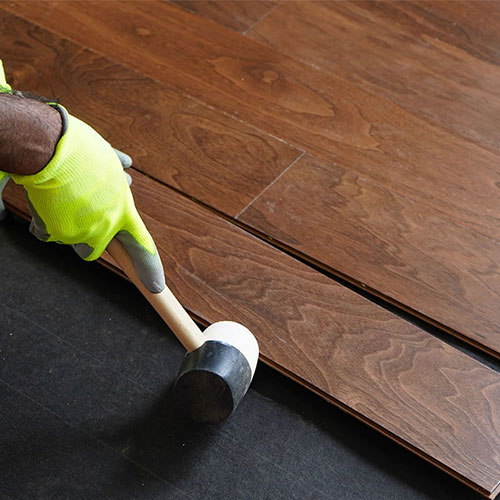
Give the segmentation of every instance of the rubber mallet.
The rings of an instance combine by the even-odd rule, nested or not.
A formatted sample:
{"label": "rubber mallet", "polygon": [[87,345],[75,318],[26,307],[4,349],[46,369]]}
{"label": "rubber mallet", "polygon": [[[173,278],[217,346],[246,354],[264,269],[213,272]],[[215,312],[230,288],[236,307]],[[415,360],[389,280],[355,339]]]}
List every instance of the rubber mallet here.
{"label": "rubber mallet", "polygon": [[195,421],[216,423],[222,421],[232,413],[248,390],[255,371],[259,353],[258,343],[252,333],[241,324],[230,321],[215,322],[202,332],[188,314],[167,286],[160,294],[151,293],[143,285],[136,273],[130,257],[125,249],[118,240],[114,239],[107,247],[107,251],[124,272],[161,316],[183,345],[187,351],[174,386],[174,401],[180,412]]}

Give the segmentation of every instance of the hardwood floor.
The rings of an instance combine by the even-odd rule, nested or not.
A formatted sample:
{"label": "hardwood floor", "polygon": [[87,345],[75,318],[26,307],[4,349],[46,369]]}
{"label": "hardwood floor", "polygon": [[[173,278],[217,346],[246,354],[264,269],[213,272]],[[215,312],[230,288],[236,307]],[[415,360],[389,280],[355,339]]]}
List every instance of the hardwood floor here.
{"label": "hardwood floor", "polygon": [[[415,2],[207,2],[187,3],[110,1],[35,2],[0,3],[0,53],[12,85],[59,98],[69,111],[95,126],[112,144],[134,157],[134,193],[138,206],[159,247],[171,287],[196,318],[205,323],[230,318],[248,325],[259,339],[264,361],[490,498],[500,490],[500,374],[248,233],[254,230],[270,243],[395,303],[399,307],[499,357],[499,301],[500,181],[498,60],[496,20],[500,15],[495,3]],[[23,193],[9,185],[5,196],[10,209],[28,217]],[[116,270],[106,255],[102,263]]]}
{"label": "hardwood floor", "polygon": [[[500,153],[493,153],[431,125],[385,100],[376,97],[327,73],[314,69],[251,40],[167,4],[153,2],[133,3],[125,2],[86,2],[49,2],[50,8],[44,8],[45,3],[9,3],[7,7],[54,31],[88,45],[109,57],[197,97],[319,157],[351,169],[398,194],[408,196],[496,239],[500,238],[500,206],[490,204],[497,198],[498,188],[495,183],[500,180]],[[76,28],[81,18],[88,28],[85,34]],[[148,25],[149,34],[142,34],[141,25]],[[438,189],[445,182],[446,189]],[[59,16],[67,22],[58,22]],[[466,180],[467,190],[462,185]]]}
{"label": "hardwood floor", "polygon": [[[224,319],[239,321],[251,329],[258,339],[264,361],[453,475],[487,496],[496,491],[500,477],[500,460],[497,452],[500,446],[500,375],[478,362],[257,239],[214,214],[138,172],[133,172],[133,190],[137,205],[158,246],[171,288],[194,315],[208,323]],[[5,197],[7,204],[27,216],[27,209],[22,190],[9,185]]]}
{"label": "hardwood floor", "polygon": [[[56,32],[74,39],[181,92],[186,92],[242,120],[362,178],[398,197],[405,197],[418,211],[422,206],[423,231],[432,234],[436,227],[423,214],[430,211],[441,220],[441,227],[452,226],[464,240],[470,240],[470,233],[493,239],[492,246],[500,237],[500,204],[498,194],[500,182],[500,155],[426,121],[390,102],[334,76],[311,67],[263,45],[166,3],[104,2],[23,3],[1,5]],[[443,311],[439,318],[433,318],[432,310],[436,297],[426,285],[420,291],[433,305],[428,309],[413,301],[405,306],[443,325],[445,329],[490,351],[496,349],[498,330],[483,331],[483,316],[467,303],[460,303],[461,297],[470,296],[477,304],[474,289],[466,289],[456,298],[454,284],[447,281],[437,294],[450,294],[449,302],[457,302],[457,309]],[[396,287],[414,287],[413,262],[404,262],[400,269],[400,283],[388,288],[374,276],[352,277],[399,304],[406,300],[396,294]],[[455,326],[463,324],[460,316],[454,320],[453,314],[462,307],[470,318],[476,316],[470,331]],[[420,286],[436,280],[427,268],[419,269]],[[489,285],[496,295],[500,284],[493,268]],[[463,269],[475,267],[473,255],[463,256]],[[144,171],[156,177],[158,168],[143,166]],[[433,248],[431,258],[439,261],[440,248]],[[80,21],[86,24],[86,33],[77,28]],[[335,249],[336,242],[331,238],[326,245]],[[298,253],[301,242],[290,246]],[[352,220],[352,232],[360,222]],[[368,246],[377,244],[376,240],[367,242]],[[281,10],[282,4],[269,17]],[[478,243],[475,254],[482,250]],[[331,261],[320,263],[330,267]]]}

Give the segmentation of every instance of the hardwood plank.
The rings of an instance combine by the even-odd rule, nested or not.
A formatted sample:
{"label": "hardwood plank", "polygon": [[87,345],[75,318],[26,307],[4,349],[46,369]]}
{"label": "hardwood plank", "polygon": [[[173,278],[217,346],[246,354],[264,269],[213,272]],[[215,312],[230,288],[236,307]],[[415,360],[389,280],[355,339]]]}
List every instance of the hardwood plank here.
{"label": "hardwood plank", "polygon": [[229,215],[236,215],[292,162],[302,153],[298,150],[222,113],[201,104],[160,83],[110,61],[72,42],[60,38],[16,16],[5,13],[0,17],[0,36],[1,56],[12,85],[51,97],[56,96],[73,114],[90,123],[116,147],[129,153],[140,170],[146,164],[148,174]]}
{"label": "hardwood plank", "polygon": [[[500,374],[476,361],[255,238],[205,209],[138,172],[133,172],[133,191],[138,206],[159,247],[170,286],[190,311],[210,322],[229,318],[246,324],[257,336],[264,361],[443,469],[488,497],[496,494],[500,478]],[[7,185],[6,203],[27,215],[25,201],[19,188]]]}
{"label": "hardwood plank", "polygon": [[412,200],[396,195],[341,167],[306,155],[296,163],[255,201],[238,219],[264,233],[289,248],[312,259],[328,270],[362,286],[425,319],[475,344],[485,347],[493,354],[500,352],[500,245],[472,230],[466,231],[446,218],[424,207],[416,207]]}
{"label": "hardwood plank", "polygon": [[[482,46],[483,39],[494,37],[468,36],[459,24],[465,17],[469,32],[477,21],[476,31],[482,30],[484,17],[492,13],[488,26],[493,29],[495,16],[500,20],[500,2],[489,3],[454,1],[452,6],[441,6],[440,2],[428,1],[411,3],[382,1],[352,2],[347,1],[325,2],[303,2],[289,1],[281,5],[248,33],[251,37],[355,83],[398,104],[409,111],[419,114],[473,141],[498,149],[500,145],[500,47]],[[433,7],[447,18],[430,15]]]}
{"label": "hardwood plank", "polygon": [[236,31],[243,32],[254,25],[274,8],[278,5],[279,1],[271,0],[174,0],[173,3],[191,12],[195,13]]}
{"label": "hardwood plank", "polygon": [[[500,202],[498,197],[500,182],[500,156],[428,123],[388,101],[372,95],[336,77],[301,63],[268,47],[165,3],[147,2],[75,2],[12,2],[0,5],[54,31],[87,44],[120,62],[187,92],[315,155],[349,168],[373,182],[447,216],[450,220],[495,239],[500,240]],[[78,28],[83,22],[85,31]]]}

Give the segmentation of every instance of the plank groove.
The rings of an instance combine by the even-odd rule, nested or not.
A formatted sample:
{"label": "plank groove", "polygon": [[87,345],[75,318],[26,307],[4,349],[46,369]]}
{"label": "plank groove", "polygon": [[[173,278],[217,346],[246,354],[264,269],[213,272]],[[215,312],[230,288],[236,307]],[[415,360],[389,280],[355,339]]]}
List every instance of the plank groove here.
{"label": "plank groove", "polygon": [[424,207],[416,207],[413,201],[394,194],[345,169],[305,155],[257,199],[237,218],[243,222],[319,263],[324,267],[374,291],[438,325],[453,329],[456,334],[476,344],[485,346],[494,353],[500,352],[500,245],[472,230],[465,231],[451,221]]}
{"label": "plank groove", "polygon": [[[442,126],[495,150],[500,146],[500,51],[494,35],[490,34],[500,17],[500,6],[499,2],[463,1],[455,0],[450,6],[439,1],[407,2],[370,1],[362,2],[285,2],[248,33],[251,37],[355,83],[398,104],[408,110],[437,122]],[[486,25],[486,36],[479,36],[470,27]],[[480,16],[483,23],[479,23],[476,16]],[[483,21],[492,16],[487,24]],[[439,15],[433,14],[434,8]]]}
{"label": "plank groove", "polygon": [[[500,478],[500,375],[476,361],[262,242],[180,195],[137,172],[132,172],[134,180],[133,189],[137,205],[156,241],[164,263],[169,284],[185,306],[197,316],[208,322],[231,318],[248,326],[259,340],[263,360],[464,482],[487,496],[495,496]],[[22,190],[9,184],[5,196],[7,204],[27,216],[27,209]]]}

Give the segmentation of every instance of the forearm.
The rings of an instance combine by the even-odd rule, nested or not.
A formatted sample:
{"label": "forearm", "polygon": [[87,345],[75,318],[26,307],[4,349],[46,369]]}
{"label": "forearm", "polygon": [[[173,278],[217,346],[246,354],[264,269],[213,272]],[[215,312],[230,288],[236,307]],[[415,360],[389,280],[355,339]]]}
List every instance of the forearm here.
{"label": "forearm", "polygon": [[62,120],[58,111],[44,103],[34,100],[13,95],[0,93],[0,171],[22,175],[32,175],[43,169],[54,155],[55,149],[62,132]]}

